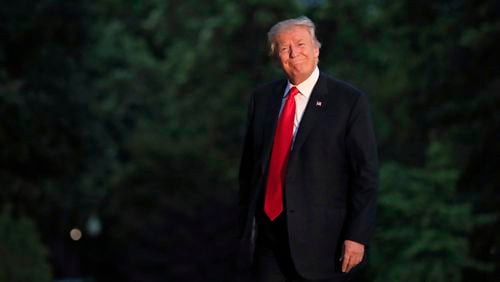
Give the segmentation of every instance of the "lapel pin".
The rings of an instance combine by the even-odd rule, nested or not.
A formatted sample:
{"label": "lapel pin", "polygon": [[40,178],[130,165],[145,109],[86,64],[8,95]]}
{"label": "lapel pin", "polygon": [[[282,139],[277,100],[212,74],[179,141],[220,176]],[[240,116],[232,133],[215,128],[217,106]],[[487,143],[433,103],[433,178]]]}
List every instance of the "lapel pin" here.
{"label": "lapel pin", "polygon": [[321,107],[322,105],[322,101],[316,101],[316,105],[317,107]]}

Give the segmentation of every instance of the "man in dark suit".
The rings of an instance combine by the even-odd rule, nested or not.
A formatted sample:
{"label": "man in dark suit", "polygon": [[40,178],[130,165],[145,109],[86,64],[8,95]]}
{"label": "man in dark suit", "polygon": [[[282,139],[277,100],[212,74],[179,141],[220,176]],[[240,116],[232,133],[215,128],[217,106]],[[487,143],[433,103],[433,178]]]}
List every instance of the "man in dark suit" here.
{"label": "man in dark suit", "polygon": [[305,16],[280,22],[271,28],[268,34],[271,55],[277,60],[287,78],[258,87],[252,95],[249,108],[247,128],[240,169],[240,191],[239,196],[240,218],[240,266],[250,270],[254,281],[345,281],[366,259],[366,246],[374,230],[378,173],[377,151],[367,97],[364,93],[350,85],[321,73],[317,66],[321,43],[316,39],[314,23]]}

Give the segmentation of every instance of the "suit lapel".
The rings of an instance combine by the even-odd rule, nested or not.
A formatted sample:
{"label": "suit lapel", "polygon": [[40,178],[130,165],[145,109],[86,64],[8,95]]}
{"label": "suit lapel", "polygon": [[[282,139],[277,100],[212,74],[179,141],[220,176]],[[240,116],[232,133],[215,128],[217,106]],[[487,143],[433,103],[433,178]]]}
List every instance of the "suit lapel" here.
{"label": "suit lapel", "polygon": [[324,75],[320,74],[318,81],[313,89],[300,123],[295,139],[289,161],[293,161],[295,156],[302,146],[313,127],[319,122],[323,112],[328,106],[327,102],[327,95],[328,90]]}
{"label": "suit lapel", "polygon": [[273,87],[271,92],[268,94],[267,107],[265,121],[265,127],[263,133],[264,134],[263,153],[262,159],[263,163],[262,165],[263,171],[267,171],[267,166],[268,162],[271,152],[274,135],[281,106],[282,100],[286,85],[287,81],[285,80],[281,80]]}

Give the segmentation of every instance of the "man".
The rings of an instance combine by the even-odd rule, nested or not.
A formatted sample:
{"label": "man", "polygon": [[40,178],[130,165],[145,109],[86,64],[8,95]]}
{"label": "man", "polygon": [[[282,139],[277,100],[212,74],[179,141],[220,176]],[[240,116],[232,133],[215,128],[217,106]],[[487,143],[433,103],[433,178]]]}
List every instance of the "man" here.
{"label": "man", "polygon": [[249,268],[255,281],[344,281],[358,264],[365,261],[365,249],[374,229],[378,166],[376,144],[366,95],[348,84],[321,73],[317,66],[321,46],[315,35],[315,24],[305,16],[280,22],[271,28],[268,34],[271,55],[276,59],[287,78],[269,83],[256,89],[251,98],[249,109],[247,129],[240,168],[240,191],[239,196],[240,218],[240,266]]}

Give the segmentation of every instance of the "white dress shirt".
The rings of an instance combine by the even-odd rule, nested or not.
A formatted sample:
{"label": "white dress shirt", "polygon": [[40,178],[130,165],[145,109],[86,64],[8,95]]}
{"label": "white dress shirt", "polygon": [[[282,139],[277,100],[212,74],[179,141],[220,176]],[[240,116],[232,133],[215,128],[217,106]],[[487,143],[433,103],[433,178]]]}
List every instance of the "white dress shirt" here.
{"label": "white dress shirt", "polygon": [[292,144],[295,139],[296,133],[308,102],[310,96],[315,85],[319,78],[319,70],[317,66],[316,67],[310,76],[306,80],[301,83],[297,85],[291,84],[289,80],[284,92],[280,112],[281,112],[286,100],[289,91],[294,85],[300,92],[295,96],[296,108],[294,122],[293,137]]}

